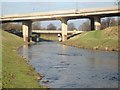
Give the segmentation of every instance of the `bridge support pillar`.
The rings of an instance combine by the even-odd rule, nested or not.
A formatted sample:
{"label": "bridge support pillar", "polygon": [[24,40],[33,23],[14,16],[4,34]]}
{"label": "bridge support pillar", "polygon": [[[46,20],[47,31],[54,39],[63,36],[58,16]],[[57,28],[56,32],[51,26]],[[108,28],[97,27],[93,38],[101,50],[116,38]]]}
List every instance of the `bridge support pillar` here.
{"label": "bridge support pillar", "polygon": [[60,20],[62,21],[62,29],[61,27],[62,31],[62,41],[66,41],[67,39],[67,21],[69,20],[65,19]]}
{"label": "bridge support pillar", "polygon": [[23,38],[24,42],[29,43],[30,41],[30,39],[32,31],[32,22],[30,21],[25,21],[23,22],[22,23],[23,34]]}
{"label": "bridge support pillar", "polygon": [[101,28],[101,24],[100,17],[96,16],[97,17],[90,18],[91,22],[91,30],[100,30]]}
{"label": "bridge support pillar", "polygon": [[95,27],[94,25],[95,30],[100,30],[101,28],[101,22],[100,17],[96,17],[98,16],[94,17],[94,21]]}
{"label": "bridge support pillar", "polygon": [[91,30],[95,30],[94,25],[95,27],[94,18],[90,18],[91,22]]}

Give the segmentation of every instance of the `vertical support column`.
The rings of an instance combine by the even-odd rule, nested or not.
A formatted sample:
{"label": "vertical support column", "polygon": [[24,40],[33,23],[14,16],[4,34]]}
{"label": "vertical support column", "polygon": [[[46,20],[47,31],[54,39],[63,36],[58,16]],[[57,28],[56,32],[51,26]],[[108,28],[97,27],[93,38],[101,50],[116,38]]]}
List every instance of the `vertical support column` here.
{"label": "vertical support column", "polygon": [[32,22],[30,21],[24,21],[22,26],[23,32],[23,38],[24,42],[30,43],[28,42],[30,42],[30,38],[32,30]]}
{"label": "vertical support column", "polygon": [[96,16],[95,18],[94,16],[94,20],[95,26],[94,25],[95,30],[100,30],[101,28],[101,22],[100,17]]}
{"label": "vertical support column", "polygon": [[91,30],[92,30],[96,29],[94,28],[95,24],[94,22],[94,18],[90,18],[91,22]]}
{"label": "vertical support column", "polygon": [[67,39],[67,21],[69,20],[65,19],[60,20],[62,21],[62,41],[66,41]]}

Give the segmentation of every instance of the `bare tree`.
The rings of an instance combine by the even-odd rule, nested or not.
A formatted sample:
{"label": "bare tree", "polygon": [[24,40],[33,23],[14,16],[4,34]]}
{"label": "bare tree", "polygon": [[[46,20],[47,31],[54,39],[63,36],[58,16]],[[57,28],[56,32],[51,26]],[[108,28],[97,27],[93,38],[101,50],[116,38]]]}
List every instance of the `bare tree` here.
{"label": "bare tree", "polygon": [[87,20],[79,26],[79,30],[82,31],[90,31],[91,27],[90,29],[90,22],[91,21]]}
{"label": "bare tree", "polygon": [[47,27],[47,30],[56,30],[57,28],[54,24],[50,23]]}
{"label": "bare tree", "polygon": [[115,2],[116,3],[114,4],[119,6],[120,4],[120,0],[116,0]]}
{"label": "bare tree", "polygon": [[72,31],[72,30],[76,29],[74,23],[69,23],[68,26],[68,30]]}
{"label": "bare tree", "polygon": [[61,27],[57,29],[57,30],[61,30]]}
{"label": "bare tree", "polygon": [[109,17],[105,17],[107,18],[102,19],[101,24],[101,29],[104,29],[110,26],[111,20],[111,18]]}
{"label": "bare tree", "polygon": [[115,26],[120,25],[120,18],[118,17],[108,17],[104,19],[102,19],[101,24],[101,29],[104,29],[111,26]]}
{"label": "bare tree", "polygon": [[35,30],[40,30],[41,28],[41,23],[39,22],[35,22],[34,24],[33,22],[32,29]]}
{"label": "bare tree", "polygon": [[22,25],[21,24],[13,23],[4,23],[6,24],[2,24],[2,29],[5,30],[14,30],[21,31],[22,29]]}

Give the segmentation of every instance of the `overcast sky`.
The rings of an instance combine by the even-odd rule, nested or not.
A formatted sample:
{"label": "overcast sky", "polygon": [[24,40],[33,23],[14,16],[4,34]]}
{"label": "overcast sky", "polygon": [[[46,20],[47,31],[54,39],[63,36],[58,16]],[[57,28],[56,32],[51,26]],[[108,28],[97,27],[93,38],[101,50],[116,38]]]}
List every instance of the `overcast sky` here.
{"label": "overcast sky", "polygon": [[[4,0],[3,2],[2,0],[1,7],[1,11],[2,9],[1,15],[17,14],[32,13],[42,12],[53,11],[68,9],[77,9],[88,8],[95,7],[93,8],[100,7],[111,7],[115,5],[115,0],[69,0],[69,3],[68,0],[65,1],[67,2],[63,2],[62,0],[59,0],[55,2],[55,0],[44,0],[44,3],[43,0],[29,0],[29,3],[28,0],[24,0],[24,3],[23,1],[22,3],[23,0],[18,0],[18,2],[16,2],[13,0],[9,0],[9,3],[8,0]],[[53,23],[59,28],[61,26],[61,22],[59,21],[45,21],[40,23],[45,27],[50,23],[52,22]],[[78,28],[81,23],[82,22],[85,20],[80,21],[82,20],[71,20],[69,21],[68,22],[68,23],[73,22],[77,28]]]}

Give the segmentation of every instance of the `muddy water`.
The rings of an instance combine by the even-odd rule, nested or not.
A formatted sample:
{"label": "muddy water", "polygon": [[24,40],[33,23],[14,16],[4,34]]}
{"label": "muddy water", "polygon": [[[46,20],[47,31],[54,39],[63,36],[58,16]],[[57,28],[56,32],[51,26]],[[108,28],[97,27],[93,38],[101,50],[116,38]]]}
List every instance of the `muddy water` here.
{"label": "muddy water", "polygon": [[42,74],[43,77],[41,81],[40,80],[40,84],[47,86],[51,88],[111,88],[118,87],[118,54],[119,53],[115,52],[95,51],[83,49],[62,45],[55,42],[40,42],[36,44],[28,47],[24,46],[20,48],[18,52],[29,60],[29,63],[35,67],[36,71]]}

